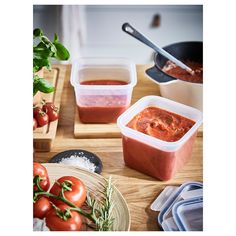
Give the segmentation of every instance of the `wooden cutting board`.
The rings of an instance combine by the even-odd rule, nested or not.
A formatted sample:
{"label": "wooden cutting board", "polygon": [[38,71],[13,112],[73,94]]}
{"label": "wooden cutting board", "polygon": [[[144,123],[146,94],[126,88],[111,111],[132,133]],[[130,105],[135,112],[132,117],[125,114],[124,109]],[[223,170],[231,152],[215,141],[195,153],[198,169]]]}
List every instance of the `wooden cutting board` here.
{"label": "wooden cutting board", "polygon": [[[42,94],[42,99],[44,99],[48,102],[53,102],[57,108],[61,109],[60,108],[61,97],[64,83],[64,79],[66,74],[66,66],[64,65],[55,65],[50,72],[45,70],[44,73],[44,78],[48,80],[55,88],[55,92],[47,94]],[[53,141],[56,135],[58,120],[54,121],[49,123],[49,124],[42,127],[37,128],[33,133],[33,143],[35,151],[50,151],[51,147],[52,147]]]}
{"label": "wooden cutting board", "polygon": [[[75,103],[75,109],[74,132],[74,137],[77,138],[114,138],[121,137],[121,134],[119,129],[116,124],[82,124],[79,118],[78,110]],[[136,66],[137,74],[137,80],[138,78],[137,84],[134,88],[132,98],[132,104],[139,100],[141,98],[145,96],[152,95],[156,95],[160,96],[160,93],[159,86],[151,80],[148,77],[145,72],[145,70],[151,67],[151,65],[147,65],[140,67],[141,66]],[[202,126],[201,125],[198,132],[198,136],[202,136],[203,134]]]}
{"label": "wooden cutting board", "polygon": [[119,129],[117,125],[115,124],[83,124],[80,120],[78,110],[76,106],[75,111],[75,116],[74,133],[74,137],[77,138],[117,138],[121,137],[121,134]]}

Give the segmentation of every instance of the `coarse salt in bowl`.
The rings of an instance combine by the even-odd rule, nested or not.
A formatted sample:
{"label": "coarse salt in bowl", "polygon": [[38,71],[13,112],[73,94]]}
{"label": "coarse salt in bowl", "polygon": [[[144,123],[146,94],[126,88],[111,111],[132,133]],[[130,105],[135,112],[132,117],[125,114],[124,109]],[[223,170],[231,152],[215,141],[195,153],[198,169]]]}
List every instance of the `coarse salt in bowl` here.
{"label": "coarse salt in bowl", "polygon": [[82,168],[84,168],[90,171],[95,172],[96,165],[95,167],[94,163],[90,162],[90,160],[86,158],[86,156],[71,155],[69,158],[62,158],[60,162],[60,164],[70,165],[73,166],[78,166]]}

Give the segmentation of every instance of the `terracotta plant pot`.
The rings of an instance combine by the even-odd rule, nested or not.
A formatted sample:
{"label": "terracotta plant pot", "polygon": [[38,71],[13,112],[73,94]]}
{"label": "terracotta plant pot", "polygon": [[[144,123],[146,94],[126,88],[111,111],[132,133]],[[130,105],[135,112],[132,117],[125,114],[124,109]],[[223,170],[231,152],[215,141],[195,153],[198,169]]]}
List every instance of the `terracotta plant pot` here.
{"label": "terracotta plant pot", "polygon": [[[33,106],[40,104],[42,96],[41,92],[38,91],[33,97]],[[44,68],[41,69],[41,70],[36,73],[39,77],[43,77],[44,73]]]}

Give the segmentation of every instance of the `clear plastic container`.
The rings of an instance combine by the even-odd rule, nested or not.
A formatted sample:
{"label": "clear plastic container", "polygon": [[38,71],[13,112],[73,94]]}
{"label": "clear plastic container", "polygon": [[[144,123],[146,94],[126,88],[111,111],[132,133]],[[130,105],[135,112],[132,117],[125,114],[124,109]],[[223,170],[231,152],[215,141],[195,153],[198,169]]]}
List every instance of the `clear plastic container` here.
{"label": "clear plastic container", "polygon": [[158,219],[158,224],[162,227],[164,231],[203,231],[203,184],[199,182],[187,182],[178,187],[176,186],[167,186],[158,196],[151,205],[151,210],[159,212]]}
{"label": "clear plastic container", "polygon": [[173,206],[172,213],[175,221],[180,231],[203,231],[203,198],[191,198],[193,199],[189,199],[180,201]]}
{"label": "clear plastic container", "polygon": [[160,213],[158,216],[158,221],[161,226],[169,225],[168,223],[171,218],[172,222],[174,222],[170,228],[172,232],[173,231],[179,230],[178,225],[177,226],[174,216],[173,218],[173,213],[172,209],[174,208],[175,204],[183,200],[194,199],[201,199],[203,195],[203,184],[199,182],[189,182],[182,184],[179,188],[168,197],[163,205],[162,210],[161,208]]}
{"label": "clear plastic container", "polygon": [[[145,96],[133,105],[118,118],[117,123],[119,128],[121,129],[123,145],[123,152],[125,164],[130,167],[144,173],[161,180],[168,180],[172,178],[176,172],[180,170],[188,161],[191,157],[193,145],[197,134],[197,131],[202,122],[202,112],[196,109],[173,101],[159,96]],[[171,142],[164,141],[137,131],[126,126],[132,118],[143,110],[148,107],[154,107],[152,106],[163,109],[195,121],[195,123],[183,137],[177,141]]]}
{"label": "clear plastic container", "polygon": [[[120,115],[130,106],[133,88],[137,84],[136,69],[135,64],[127,59],[121,58],[79,58],[72,63],[71,82],[75,90],[76,102],[78,107],[80,119],[83,123],[115,123]],[[117,81],[126,84],[118,85],[87,85],[88,81],[105,81]]]}

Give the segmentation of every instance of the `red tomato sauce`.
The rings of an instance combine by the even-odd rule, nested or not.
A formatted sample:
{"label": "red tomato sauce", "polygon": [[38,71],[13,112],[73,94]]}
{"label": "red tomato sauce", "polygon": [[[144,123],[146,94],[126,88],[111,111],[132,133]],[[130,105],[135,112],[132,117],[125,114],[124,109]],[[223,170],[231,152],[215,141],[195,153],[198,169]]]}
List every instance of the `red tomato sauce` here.
{"label": "red tomato sauce", "polygon": [[185,70],[174,64],[173,62],[167,61],[166,65],[163,67],[163,71],[169,75],[182,80],[190,82],[199,83],[203,83],[203,65],[199,63],[190,61],[187,61],[184,63],[194,71],[194,74],[192,75]]}
{"label": "red tomato sauce", "polygon": [[116,123],[117,119],[128,107],[129,106],[103,106],[95,107],[87,106],[89,107],[82,106],[80,107],[79,105],[78,110],[79,108],[79,113],[80,119],[82,123]]}
{"label": "red tomato sauce", "polygon": [[[164,149],[153,146],[139,140],[123,135],[122,139],[123,145],[123,152],[125,164],[131,168],[161,180],[170,180],[191,158],[193,146],[197,132],[195,132],[192,136],[175,151],[167,151]],[[194,121],[174,113],[155,107],[148,107],[133,117],[133,119],[126,125],[129,127],[143,133],[167,142],[173,142],[178,140],[186,134],[195,123]]]}
{"label": "red tomato sauce", "polygon": [[111,80],[93,80],[89,81],[85,81],[80,83],[82,85],[124,85],[129,84],[125,81]]}
{"label": "red tomato sauce", "polygon": [[123,148],[123,152],[125,164],[129,167],[148,175],[161,180],[165,181],[173,178],[176,173],[183,168],[186,163],[191,159],[192,151],[197,132],[194,133],[190,139],[189,139],[176,151],[170,151],[172,152],[165,151],[149,145],[140,141],[138,141],[132,138],[124,136],[122,138]]}
{"label": "red tomato sauce", "polygon": [[[80,119],[82,123],[116,123],[117,119],[129,106],[127,103],[127,95],[83,95],[79,98],[82,105],[78,105]],[[124,85],[129,84],[124,81],[112,80],[92,80],[90,81],[86,81],[81,83],[81,85]]]}
{"label": "red tomato sauce", "polygon": [[127,125],[128,127],[136,130],[143,133],[157,138],[169,142],[173,142],[177,141],[182,138],[195,123],[195,122],[189,119],[174,113],[155,107],[148,107],[135,116]]}

